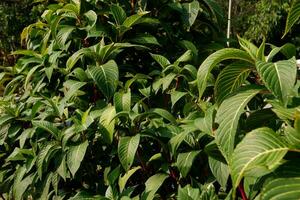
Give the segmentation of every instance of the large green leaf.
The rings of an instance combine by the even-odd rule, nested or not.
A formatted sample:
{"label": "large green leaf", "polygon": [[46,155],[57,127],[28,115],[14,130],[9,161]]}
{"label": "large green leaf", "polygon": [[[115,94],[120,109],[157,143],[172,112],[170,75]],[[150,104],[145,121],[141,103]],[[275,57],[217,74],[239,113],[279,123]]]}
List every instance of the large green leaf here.
{"label": "large green leaf", "polygon": [[200,152],[201,151],[193,151],[186,153],[182,153],[178,154],[176,165],[181,173],[183,177],[186,177],[188,174],[192,166],[193,162],[196,157]]}
{"label": "large green leaf", "polygon": [[253,61],[249,55],[244,51],[237,49],[231,48],[227,48],[218,51],[209,56],[201,65],[199,68],[197,75],[197,80],[199,95],[199,99],[201,98],[205,90],[207,85],[207,81],[211,71],[217,64],[225,60],[232,59],[243,60],[249,62],[249,63],[253,63]]}
{"label": "large green leaf", "polygon": [[216,141],[223,155],[226,159],[228,161],[234,149],[236,135],[239,119],[244,110],[245,107],[252,98],[262,90],[257,88],[252,89],[250,88],[239,92],[235,95],[223,101],[219,108],[217,112],[216,118],[216,122],[219,126],[216,132]]}
{"label": "large green leaf", "polygon": [[298,20],[300,16],[300,1],[298,0],[293,0],[293,3],[290,11],[289,12],[286,23],[285,31],[283,37],[289,32],[292,27]]}
{"label": "large green leaf", "polygon": [[88,145],[89,144],[87,140],[86,141],[80,144],[75,146],[71,146],[69,150],[68,149],[67,160],[67,164],[70,171],[73,176],[74,177],[79,168],[84,157],[85,156]]}
{"label": "large green leaf", "polygon": [[259,61],[256,63],[256,67],[259,74],[266,86],[280,101],[285,105],[287,104],[287,101],[289,96],[293,92],[293,88],[296,82],[297,70],[296,62],[295,58],[291,58],[293,59],[283,61],[279,61],[275,63],[268,63]]}
{"label": "large green leaf", "polygon": [[231,175],[234,188],[238,187],[240,182],[244,176],[252,176],[259,177],[268,173],[278,167],[288,150],[287,144],[285,144],[278,134],[277,134],[272,130],[268,128],[259,128],[249,133],[243,138],[242,142],[238,144],[231,158],[230,163]]}
{"label": "large green leaf", "polygon": [[268,200],[272,199],[285,200],[299,199],[300,193],[299,187],[300,185],[300,173],[299,159],[295,159],[291,161],[289,161],[278,168],[271,177],[266,180],[262,188],[260,195],[260,199],[263,200]]}
{"label": "large green leaf", "polygon": [[248,76],[251,71],[251,65],[248,64],[250,63],[242,62],[238,62],[230,65],[223,69],[219,75],[217,79],[215,84],[214,91],[216,99],[217,104],[220,104],[227,97],[234,92],[244,83]]}
{"label": "large green leaf", "polygon": [[119,72],[117,64],[113,60],[109,60],[106,64],[88,67],[88,71],[90,75],[97,85],[101,92],[105,95],[107,99],[110,99],[113,95],[116,89],[119,77]]}
{"label": "large green leaf", "polygon": [[133,137],[121,137],[118,146],[118,153],[119,159],[125,171],[128,171],[133,163],[135,156],[139,143],[140,139],[140,135],[139,134]]}

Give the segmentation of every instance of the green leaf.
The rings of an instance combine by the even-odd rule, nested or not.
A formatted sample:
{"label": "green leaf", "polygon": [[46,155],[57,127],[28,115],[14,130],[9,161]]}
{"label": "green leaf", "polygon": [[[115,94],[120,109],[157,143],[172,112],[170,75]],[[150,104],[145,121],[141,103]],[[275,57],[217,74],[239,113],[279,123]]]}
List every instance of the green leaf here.
{"label": "green leaf", "polygon": [[132,15],[126,18],[122,25],[128,28],[132,27],[133,25],[138,24],[140,19],[145,15],[149,13],[150,12],[140,12],[140,13]]}
{"label": "green leaf", "polygon": [[196,157],[200,152],[201,151],[193,151],[186,153],[182,153],[178,154],[176,165],[184,178],[187,176],[192,166],[193,162]]}
{"label": "green leaf", "polygon": [[171,64],[169,60],[165,57],[161,55],[157,54],[154,54],[150,53],[151,57],[163,68],[161,69],[164,69],[169,65]]}
{"label": "green leaf", "polygon": [[105,95],[107,99],[110,99],[113,95],[116,89],[119,77],[119,72],[117,64],[113,60],[109,60],[106,64],[94,66],[88,68],[88,72],[97,85],[101,92]]}
{"label": "green leaf", "polygon": [[260,89],[250,89],[252,88],[242,91],[231,97],[223,101],[219,108],[217,112],[216,118],[216,122],[219,126],[216,132],[216,141],[223,155],[226,159],[228,161],[234,149],[235,142],[235,138],[237,130],[239,119],[244,110],[245,107],[252,98],[262,90]]}
{"label": "green leaf", "polygon": [[190,200],[201,199],[201,192],[199,188],[194,188],[190,185],[187,185],[183,188],[179,187],[178,189],[178,193],[177,198],[179,200]]}
{"label": "green leaf", "polygon": [[46,121],[32,121],[33,126],[34,126],[38,128],[40,128],[50,133],[58,140],[59,140],[61,136],[61,132],[53,123]]}
{"label": "green leaf", "polygon": [[212,173],[215,177],[216,179],[223,189],[225,189],[227,185],[227,183],[229,176],[229,169],[227,165],[226,164],[211,157],[209,157],[209,165]]}
{"label": "green leaf", "polygon": [[156,37],[153,36],[149,34],[139,34],[137,35],[133,38],[129,39],[130,42],[140,44],[146,44],[144,45],[149,44],[156,45],[160,46],[160,44],[157,40]]}
{"label": "green leaf", "polygon": [[268,173],[275,169],[280,163],[288,150],[287,145],[283,141],[278,134],[274,133],[274,131],[268,128],[259,128],[249,133],[243,138],[242,142],[238,144],[231,158],[230,165],[232,180],[234,188],[237,188],[240,182],[244,176],[252,176],[259,177]]}
{"label": "green leaf", "polygon": [[194,122],[195,126],[201,131],[212,136],[214,136],[213,125],[214,114],[215,108],[216,107],[212,106],[206,110],[205,115],[204,117],[195,119]]}
{"label": "green leaf", "polygon": [[201,65],[199,68],[197,75],[198,93],[199,91],[199,98],[200,100],[205,90],[207,85],[207,81],[211,71],[217,64],[225,60],[232,59],[242,60],[246,61],[250,63],[254,63],[251,57],[245,52],[241,50],[237,49],[230,48],[226,48],[218,51],[209,56]]}
{"label": "green leaf", "polygon": [[260,199],[263,200],[277,199],[280,200],[287,200],[298,199],[300,195],[299,184],[300,186],[300,173],[299,175],[300,168],[299,163],[299,159],[295,159],[290,161],[289,161],[278,168],[271,177],[266,180],[262,188],[260,195]]}
{"label": "green leaf", "polygon": [[182,4],[183,12],[181,17],[183,22],[188,29],[193,25],[198,15],[199,9],[200,11],[200,6],[199,2],[194,0],[195,1],[193,1],[189,3],[184,3]]}
{"label": "green leaf", "polygon": [[119,92],[115,93],[114,98],[114,105],[116,109],[116,111],[117,113],[123,111],[130,111],[131,105],[131,94],[130,89],[127,93],[123,93]]}
{"label": "green leaf", "polygon": [[71,70],[75,65],[78,61],[78,60],[82,58],[83,54],[84,55],[92,57],[94,54],[95,53],[90,50],[92,49],[87,48],[83,48],[81,49],[76,52],[70,57],[69,58],[67,61],[66,65],[66,69],[69,73]]}
{"label": "green leaf", "polygon": [[67,156],[67,164],[70,171],[73,176],[74,177],[76,173],[79,168],[84,157],[85,156],[88,145],[89,144],[87,140],[86,141],[80,144],[75,146],[71,146],[68,151]]}
{"label": "green leaf", "polygon": [[291,148],[298,148],[299,150],[300,146],[300,133],[299,129],[298,131],[290,126],[287,126],[284,131],[284,134],[286,139],[288,143]]}
{"label": "green leaf", "polygon": [[123,23],[127,17],[125,12],[123,8],[121,6],[114,4],[113,3],[110,7],[112,13],[114,18],[117,25],[119,25],[123,24]]}
{"label": "green leaf", "polygon": [[253,60],[256,60],[258,52],[258,48],[252,43],[249,41],[238,36],[239,43],[242,48],[250,55]]}
{"label": "green leaf", "polygon": [[137,167],[136,167],[132,169],[125,173],[122,177],[120,175],[118,183],[120,190],[121,193],[124,189],[128,180],[137,170],[141,169],[141,167],[139,166]]}
{"label": "green leaf", "polygon": [[150,196],[154,196],[154,195],[161,186],[168,176],[167,174],[159,173],[160,174],[156,174],[152,176],[147,180],[145,184],[146,188],[145,190],[146,194],[148,191],[150,194]]}
{"label": "green leaf", "polygon": [[[46,156],[47,158],[48,154],[52,154],[51,153],[54,148],[59,148],[57,144],[57,143],[52,141],[42,146],[40,151],[39,152],[37,156],[36,163],[37,167],[37,171],[40,178],[42,178],[43,171],[45,171],[44,164],[46,161]],[[47,167],[46,168],[47,170]]]}
{"label": "green leaf", "polygon": [[109,144],[111,144],[112,143],[115,129],[115,121],[114,119],[116,115],[116,112],[115,107],[111,106],[108,106],[103,112],[101,115],[99,123],[100,132],[103,137],[104,141]]}
{"label": "green leaf", "polygon": [[249,63],[243,62],[236,62],[224,68],[219,75],[216,81],[214,89],[214,92],[216,99],[217,104],[220,105],[223,100],[225,99],[237,90],[246,80],[248,76],[251,71],[251,66]]}
{"label": "green leaf", "polygon": [[121,163],[126,172],[128,171],[133,163],[135,157],[136,151],[137,151],[140,139],[140,135],[139,134],[133,137],[121,137],[118,146],[118,156]]}
{"label": "green leaf", "polygon": [[180,145],[185,139],[189,133],[190,132],[184,132],[180,133],[170,139],[169,144],[169,145],[171,149],[171,153],[174,154],[175,154],[177,150]]}
{"label": "green leaf", "polygon": [[292,27],[298,20],[300,16],[300,1],[298,0],[293,0],[293,2],[287,18],[285,30],[283,37],[289,32]]}
{"label": "green leaf", "polygon": [[153,113],[158,115],[169,121],[174,124],[177,124],[177,122],[173,115],[171,113],[164,109],[158,108],[153,108],[155,109],[151,109],[149,112],[149,113]]}
{"label": "green leaf", "polygon": [[172,109],[176,103],[183,97],[188,93],[185,92],[175,91],[171,91],[171,97]]}
{"label": "green leaf", "polygon": [[266,87],[285,105],[287,104],[287,101],[289,96],[293,92],[293,88],[296,82],[297,70],[296,62],[295,58],[291,58],[293,59],[283,61],[279,61],[275,63],[268,63],[259,61],[256,63],[256,67],[258,72]]}

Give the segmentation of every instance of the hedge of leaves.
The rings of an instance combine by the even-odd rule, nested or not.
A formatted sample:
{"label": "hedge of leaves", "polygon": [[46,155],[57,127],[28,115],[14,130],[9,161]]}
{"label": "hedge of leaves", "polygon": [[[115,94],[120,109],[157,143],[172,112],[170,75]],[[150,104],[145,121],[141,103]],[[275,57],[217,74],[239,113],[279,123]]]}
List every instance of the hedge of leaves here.
{"label": "hedge of leaves", "polygon": [[0,194],[3,199],[176,199],[184,200],[201,199],[264,199],[295,199],[299,197],[300,176],[299,172],[300,116],[299,86],[294,46],[290,44],[279,47],[263,43],[258,47],[239,37],[240,48],[225,48],[217,51],[204,59],[209,52],[222,48],[225,42],[219,29],[222,17],[219,6],[211,0],[184,2],[166,1],[86,1],[72,0],[50,5],[42,16],[42,20],[27,27],[21,35],[28,48],[14,53],[22,56],[14,66],[6,68],[0,75],[1,84],[3,88],[0,104]]}

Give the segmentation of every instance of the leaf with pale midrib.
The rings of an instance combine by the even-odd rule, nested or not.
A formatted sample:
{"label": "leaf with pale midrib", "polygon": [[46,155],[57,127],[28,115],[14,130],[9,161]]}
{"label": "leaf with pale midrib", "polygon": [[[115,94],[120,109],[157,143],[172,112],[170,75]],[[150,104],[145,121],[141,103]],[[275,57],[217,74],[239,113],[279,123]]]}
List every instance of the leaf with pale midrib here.
{"label": "leaf with pale midrib", "polygon": [[199,99],[201,98],[205,90],[207,85],[207,81],[211,71],[217,64],[225,60],[232,59],[243,60],[250,63],[254,63],[253,62],[250,56],[244,51],[237,49],[231,48],[227,48],[218,51],[212,54],[203,62],[199,68],[197,75],[197,80],[199,95]]}
{"label": "leaf with pale midrib", "polygon": [[88,146],[88,142],[86,139],[86,141],[76,146],[71,146],[68,152],[67,157],[67,164],[70,171],[73,176],[74,177],[76,173],[79,168],[84,157]]}
{"label": "leaf with pale midrib", "polygon": [[239,119],[244,110],[245,107],[252,98],[262,90],[259,88],[250,88],[239,92],[235,95],[223,101],[219,108],[217,112],[216,118],[216,122],[219,126],[216,132],[216,141],[223,155],[226,159],[228,161],[234,149],[236,132],[237,130]]}
{"label": "leaf with pale midrib", "polygon": [[231,158],[230,164],[231,174],[233,185],[235,189],[239,184],[243,177],[249,175],[259,177],[268,173],[275,169],[280,163],[288,150],[287,144],[283,142],[282,138],[271,129],[269,128],[259,128],[247,134],[244,138],[241,143],[238,144]]}
{"label": "leaf with pale midrib", "polygon": [[286,106],[289,95],[293,92],[293,88],[296,82],[297,70],[296,62],[295,58],[293,58],[289,60],[279,61],[275,63],[269,63],[258,61],[256,63],[256,68],[261,78],[265,84],[266,87]]}
{"label": "leaf with pale midrib", "polygon": [[119,142],[118,147],[118,153],[119,159],[122,165],[126,172],[128,171],[133,163],[134,159],[139,143],[140,139],[140,135],[137,135],[133,137],[122,137]]}

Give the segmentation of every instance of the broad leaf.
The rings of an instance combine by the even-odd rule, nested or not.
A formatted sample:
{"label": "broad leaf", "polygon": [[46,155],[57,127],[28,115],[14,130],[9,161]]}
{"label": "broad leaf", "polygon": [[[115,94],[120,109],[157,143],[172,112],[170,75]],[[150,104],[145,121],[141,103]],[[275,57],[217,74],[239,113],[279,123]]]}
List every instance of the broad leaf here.
{"label": "broad leaf", "polygon": [[290,96],[293,91],[293,88],[295,84],[296,80],[297,71],[296,62],[295,58],[291,58],[293,59],[283,61],[279,61],[275,63],[268,63],[259,61],[256,63],[256,67],[259,74],[268,89],[285,105],[287,104],[288,97]]}
{"label": "broad leaf", "polygon": [[70,171],[73,176],[74,177],[79,168],[84,157],[86,153],[86,151],[89,143],[86,139],[86,141],[80,144],[75,146],[71,146],[69,150],[68,149],[67,160],[67,164]]}
{"label": "broad leaf", "polygon": [[196,157],[200,152],[201,151],[193,151],[186,153],[182,153],[178,154],[176,165],[181,173],[183,177],[186,177],[188,174],[192,166],[193,162]]}
{"label": "broad leaf", "polygon": [[105,95],[107,99],[110,99],[113,95],[116,89],[119,77],[119,73],[117,64],[113,60],[109,60],[106,64],[94,66],[90,66],[88,69],[88,72],[97,85],[101,92]]}
{"label": "broad leaf", "polygon": [[290,11],[289,12],[286,23],[285,31],[283,37],[289,32],[292,27],[298,20],[300,16],[300,1],[298,0],[293,0],[292,6]]}
{"label": "broad leaf", "polygon": [[250,63],[242,62],[238,62],[230,65],[223,69],[219,75],[217,79],[215,84],[214,91],[216,99],[217,104],[220,104],[227,97],[234,92],[244,83],[248,76],[251,71],[251,65],[248,64]]}
{"label": "broad leaf", "polygon": [[137,135],[133,137],[121,137],[118,146],[118,153],[119,159],[122,165],[126,172],[128,171],[133,163],[135,157],[136,151],[137,151],[140,139],[140,135]]}
{"label": "broad leaf", "polygon": [[211,55],[203,62],[199,68],[197,75],[197,81],[199,94],[199,98],[200,100],[206,88],[208,79],[211,71],[217,64],[225,60],[232,59],[242,60],[246,61],[250,63],[254,63],[253,62],[250,56],[245,52],[239,49],[227,48],[228,49],[223,49],[216,52]]}
{"label": "broad leaf", "polygon": [[231,97],[223,101],[219,108],[217,112],[216,118],[216,122],[219,126],[216,132],[216,141],[223,155],[226,159],[228,161],[234,149],[236,135],[239,119],[244,110],[245,107],[248,103],[255,95],[261,91],[261,89],[250,89],[252,88],[242,91]]}
{"label": "broad leaf", "polygon": [[193,25],[198,15],[198,13],[200,9],[200,5],[198,1],[195,0],[189,3],[183,3],[182,6],[183,10],[182,15],[181,17],[183,22],[188,29]]}
{"label": "broad leaf", "polygon": [[227,185],[227,183],[229,176],[229,168],[226,164],[211,157],[209,157],[209,165],[212,173],[215,177],[219,184],[225,189]]}
{"label": "broad leaf", "polygon": [[288,150],[287,144],[285,144],[278,134],[277,134],[272,130],[268,128],[259,128],[249,133],[243,138],[242,142],[238,144],[232,156],[230,161],[230,165],[232,180],[234,188],[238,187],[240,182],[244,176],[252,176],[259,177],[268,173],[275,169],[280,163]]}
{"label": "broad leaf", "polygon": [[115,120],[116,112],[115,107],[111,106],[108,106],[103,112],[101,115],[99,123],[100,132],[103,137],[103,138],[106,143],[110,144],[112,143],[115,130]]}

